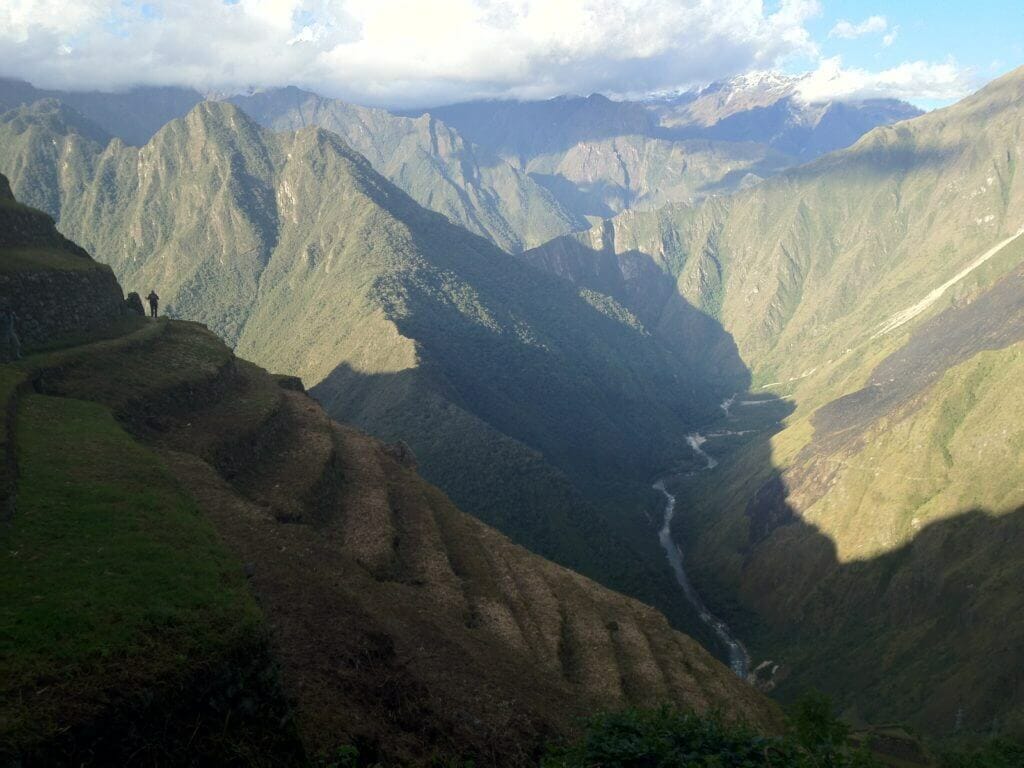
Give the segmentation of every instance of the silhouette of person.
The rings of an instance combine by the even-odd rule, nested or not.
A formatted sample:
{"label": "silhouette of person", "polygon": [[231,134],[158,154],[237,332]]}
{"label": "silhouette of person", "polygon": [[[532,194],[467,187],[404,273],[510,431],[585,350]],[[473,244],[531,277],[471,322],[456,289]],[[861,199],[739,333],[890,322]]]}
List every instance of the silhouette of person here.
{"label": "silhouette of person", "polygon": [[159,297],[153,289],[147,297],[150,309],[150,317],[156,318],[158,314],[158,307]]}
{"label": "silhouette of person", "polygon": [[16,314],[12,309],[4,308],[0,313],[0,338],[10,360],[19,360],[21,357],[21,345],[16,329],[18,318]]}

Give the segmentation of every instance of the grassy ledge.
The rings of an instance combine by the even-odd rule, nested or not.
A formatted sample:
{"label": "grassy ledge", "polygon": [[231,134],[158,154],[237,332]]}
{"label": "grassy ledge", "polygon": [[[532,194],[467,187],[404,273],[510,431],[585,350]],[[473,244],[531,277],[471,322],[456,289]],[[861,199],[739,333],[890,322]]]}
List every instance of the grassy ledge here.
{"label": "grassy ledge", "polygon": [[107,409],[94,403],[29,394],[18,402],[16,441],[19,470],[18,505],[12,520],[0,529],[0,733],[0,749],[17,752],[56,738],[72,724],[91,721],[125,702],[151,700],[158,680],[162,688],[181,688],[206,670],[218,669],[238,647],[252,645],[260,635],[261,615],[249,593],[239,564],[218,543],[214,531],[152,453],[124,432]]}

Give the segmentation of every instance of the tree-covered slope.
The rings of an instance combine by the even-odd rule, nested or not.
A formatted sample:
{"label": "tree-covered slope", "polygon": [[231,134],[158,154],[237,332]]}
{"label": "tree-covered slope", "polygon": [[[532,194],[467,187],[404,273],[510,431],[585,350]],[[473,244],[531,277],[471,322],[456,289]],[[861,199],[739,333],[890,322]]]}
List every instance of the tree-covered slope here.
{"label": "tree-covered slope", "polygon": [[[648,489],[650,475],[686,454],[685,436],[694,425],[719,415],[717,403],[747,377],[719,327],[681,303],[678,309],[681,327],[694,329],[688,342],[668,344],[619,303],[524,264],[421,206],[381,176],[335,134],[316,128],[276,134],[260,128],[232,104],[207,102],[165,127],[142,149],[112,142],[80,166],[96,170],[75,186],[85,191],[62,205],[60,227],[106,259],[129,288],[145,293],[155,287],[173,313],[205,322],[260,364],[300,375],[333,413],[388,439],[406,439],[421,458],[424,472],[461,505],[533,549],[658,605],[684,624],[692,619],[663,561],[645,514],[658,497]],[[695,361],[708,343],[717,347],[728,378],[709,379]],[[6,124],[0,148],[20,146],[16,127]]]}
{"label": "tree-covered slope", "polygon": [[[567,238],[524,255],[538,266],[558,263],[556,254],[607,245],[622,264],[652,253],[674,273],[678,292],[721,320],[752,372],[757,397],[734,408],[741,417],[770,394],[786,396],[794,411],[777,434],[760,436],[720,464],[688,493],[694,512],[680,522],[699,584],[712,593],[713,603],[739,622],[758,652],[779,662],[784,690],[815,681],[828,686],[848,703],[875,718],[909,717],[934,730],[959,721],[964,727],[1020,729],[1024,705],[1016,679],[1021,660],[1020,592],[1007,574],[1019,569],[1021,488],[1018,362],[1021,341],[1024,187],[1021,178],[1024,72],[1018,69],[953,107],[867,134],[858,144],[727,199],[647,213],[626,213],[591,233]],[[611,292],[632,308],[629,294]]]}
{"label": "tree-covered slope", "polygon": [[[516,252],[565,233],[587,227],[587,221],[558,201],[552,193],[494,154],[466,142],[459,133],[435,119],[398,117],[382,109],[362,107],[292,87],[227,97],[263,126],[276,130],[292,130],[315,125],[340,134],[348,144],[367,157],[376,169],[426,207],[444,214],[458,224],[488,238],[504,249]],[[166,123],[184,116],[204,98],[196,91],[178,88],[138,88],[123,93],[71,92],[38,89],[22,81],[0,79],[0,111],[29,108],[38,101],[49,100],[79,121],[93,125],[78,132],[103,143],[114,136],[133,146],[145,145]]]}

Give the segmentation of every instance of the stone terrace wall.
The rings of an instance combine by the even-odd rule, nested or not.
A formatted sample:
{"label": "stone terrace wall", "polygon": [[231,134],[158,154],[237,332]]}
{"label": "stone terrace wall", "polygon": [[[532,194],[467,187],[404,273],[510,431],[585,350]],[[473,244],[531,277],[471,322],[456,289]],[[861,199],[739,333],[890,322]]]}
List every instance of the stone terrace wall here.
{"label": "stone terrace wall", "polygon": [[0,272],[0,300],[16,312],[19,318],[18,333],[22,345],[32,347],[67,333],[86,330],[109,324],[123,314],[123,293],[112,271],[103,265],[96,265],[95,268],[78,270],[27,270],[8,273]]}

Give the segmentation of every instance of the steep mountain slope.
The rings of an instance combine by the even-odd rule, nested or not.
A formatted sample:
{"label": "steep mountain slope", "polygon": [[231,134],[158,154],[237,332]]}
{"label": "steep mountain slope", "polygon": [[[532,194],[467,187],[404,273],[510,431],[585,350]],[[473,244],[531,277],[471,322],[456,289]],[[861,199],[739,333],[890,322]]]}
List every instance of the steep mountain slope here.
{"label": "steep mountain slope", "polygon": [[641,103],[614,101],[596,94],[586,98],[564,97],[542,102],[474,102],[430,109],[430,114],[454,126],[471,141],[500,155],[548,189],[566,208],[582,216],[609,216],[628,208],[651,208],[669,201],[694,201],[713,193],[731,190],[792,164],[788,158],[763,145],[729,142],[712,142],[667,134],[658,127],[656,116]]}
{"label": "steep mountain slope", "polygon": [[[462,507],[514,537],[517,542],[663,608],[675,622],[701,632],[662,559],[645,513],[659,501],[648,486],[651,474],[687,453],[685,437],[693,425],[717,416],[719,400],[749,379],[719,327],[680,302],[676,312],[680,326],[694,331],[683,343],[665,344],[620,304],[524,265],[486,242],[422,208],[379,175],[336,135],[314,128],[279,135],[264,131],[233,105],[207,102],[163,129],[141,150],[112,142],[88,163],[70,165],[95,168],[79,199],[64,199],[59,225],[109,261],[125,284],[144,293],[155,287],[175,314],[203,321],[259,363],[301,375],[330,412],[388,439],[406,439],[420,458],[425,475],[443,487]],[[719,368],[713,381],[695,364],[709,345],[719,350]],[[0,146],[21,146],[9,125]]]}
{"label": "steep mountain slope", "polygon": [[18,178],[18,195],[56,218],[60,218],[64,197],[81,194],[85,183],[93,174],[92,162],[110,139],[100,128],[57,100],[43,100],[29,107],[20,107],[2,115],[4,137],[2,144],[3,166],[11,176]]}
{"label": "steep mountain slope", "polygon": [[459,133],[429,115],[415,119],[395,116],[385,110],[357,106],[294,88],[283,88],[229,99],[262,125],[281,132],[316,126],[339,134],[352,148],[366,157],[377,171],[392,181],[423,206],[443,214],[470,231],[487,237],[505,250],[516,252],[588,225],[585,220],[566,211],[551,193],[497,156],[466,142]]}
{"label": "steep mountain slope", "polygon": [[[358,745],[361,759],[388,764],[421,764],[461,757],[496,766],[533,764],[543,740],[573,731],[576,716],[598,708],[668,701],[700,711],[716,709],[764,729],[778,727],[776,708],[653,610],[540,558],[465,514],[417,475],[407,447],[384,444],[331,420],[291,377],[274,377],[235,356],[213,334],[195,323],[119,319],[83,338],[52,332],[22,362],[0,365],[4,401],[3,462],[17,484],[4,483],[3,563],[0,659],[0,755],[25,764],[121,764],[128,760],[146,762],[291,765],[332,759],[341,745]],[[0,265],[39,276],[19,298],[25,321],[42,322],[51,275],[73,257],[105,272],[78,249],[66,256],[44,255],[34,264],[9,259],[11,243],[2,243]],[[0,199],[0,221],[23,210]],[[105,294],[86,289],[84,299],[101,304]]]}
{"label": "steep mountain slope", "polygon": [[[374,167],[426,207],[444,214],[463,227],[489,238],[505,250],[516,252],[589,225],[584,218],[564,207],[549,191],[493,154],[467,143],[458,133],[437,120],[398,117],[382,109],[361,107],[291,87],[229,97],[229,101],[239,106],[264,126],[275,130],[293,130],[316,125],[340,134],[350,145],[370,160]],[[137,147],[143,145],[167,123],[182,117],[204,98],[196,91],[174,88],[139,88],[123,93],[47,91],[20,81],[0,79],[0,112],[29,107],[39,101],[50,100],[65,107],[65,115],[78,114],[77,120],[93,126],[79,132],[105,144],[111,135]]]}
{"label": "steep mountain slope", "polygon": [[758,143],[712,141],[696,139],[677,140],[634,135],[625,135],[603,140],[580,141],[567,150],[536,155],[525,164],[525,169],[534,180],[550,189],[567,208],[587,217],[609,216],[627,209],[647,210],[671,202],[694,202],[710,195],[723,193],[748,186],[791,165],[792,159]]}
{"label": "steep mountain slope", "polygon": [[[614,101],[598,93],[585,98],[565,96],[545,101],[489,101],[471,102],[431,108],[428,112],[453,127],[474,144],[490,149],[522,166],[535,157],[564,151],[579,143],[632,135],[651,136],[655,125],[651,115],[642,105],[634,102]],[[417,110],[421,114],[427,110]]]}
{"label": "steep mountain slope", "polygon": [[118,137],[131,145],[140,146],[150,139],[164,124],[185,114],[204,98],[198,91],[176,87],[141,87],[118,93],[91,91],[82,92],[39,89],[23,81],[0,78],[0,112],[32,104],[43,99],[53,99],[71,108],[99,127],[107,134]]}
{"label": "steep mountain slope", "polygon": [[[524,256],[536,265],[557,264],[558,253],[589,254],[589,264],[610,258],[598,245],[627,265],[641,254],[656,254],[675,277],[678,292],[721,320],[752,370],[758,396],[735,408],[740,413],[760,407],[770,393],[787,396],[795,410],[775,436],[761,435],[716,468],[687,492],[694,512],[680,518],[697,581],[760,653],[782,663],[783,690],[794,690],[811,680],[826,684],[849,704],[876,718],[913,716],[924,727],[1022,728],[1024,703],[1019,682],[1024,629],[1019,622],[1021,596],[1009,574],[1020,567],[1021,518],[1019,386],[1014,384],[1021,352],[1024,185],[1017,170],[1024,153],[1024,70],[1016,70],[954,107],[870,133],[855,145],[736,196],[698,207],[625,214],[588,234],[564,239]],[[610,292],[635,308],[625,292]]]}

